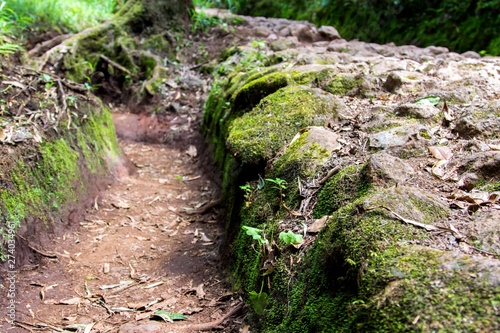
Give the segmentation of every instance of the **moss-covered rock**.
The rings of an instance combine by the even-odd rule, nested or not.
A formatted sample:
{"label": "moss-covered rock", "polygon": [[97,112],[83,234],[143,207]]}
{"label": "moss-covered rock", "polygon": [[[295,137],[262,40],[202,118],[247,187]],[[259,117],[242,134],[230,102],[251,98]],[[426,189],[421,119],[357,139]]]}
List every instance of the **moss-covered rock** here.
{"label": "moss-covered rock", "polygon": [[263,99],[260,104],[251,111],[234,120],[229,127],[229,134],[227,140],[227,146],[230,152],[244,163],[251,164],[257,164],[271,159],[281,147],[290,142],[299,129],[313,125],[319,125],[336,118],[337,103],[333,96],[326,94],[320,90],[301,86],[291,86],[279,90]]}
{"label": "moss-covered rock", "polygon": [[[254,330],[265,332],[421,332],[494,331],[499,328],[495,318],[500,293],[498,276],[500,267],[496,254],[494,223],[486,223],[494,214],[476,214],[479,225],[472,224],[466,240],[463,220],[456,221],[457,213],[450,210],[442,189],[450,187],[425,173],[430,145],[447,145],[458,155],[462,145],[451,147],[449,132],[457,122],[442,120],[459,107],[449,98],[456,90],[435,91],[438,78],[427,75],[431,64],[418,64],[411,48],[404,49],[405,57],[390,53],[388,58],[378,56],[389,51],[378,45],[342,41],[326,46],[302,47],[271,53],[263,46],[250,56],[243,48],[224,59],[206,106],[204,131],[223,174],[223,195],[228,209],[224,251],[236,288],[241,290],[254,310],[249,316]],[[468,157],[461,156],[459,164],[450,164],[449,178],[466,169],[491,182],[497,180],[496,141],[490,141]],[[417,97],[440,96],[442,105],[418,108],[409,106]],[[279,239],[280,232],[292,232],[303,237],[303,242],[295,247]],[[399,70],[402,77],[399,87],[386,87],[383,83],[389,72]],[[264,246],[252,238],[242,226],[258,228],[260,240],[267,240]],[[476,116],[495,125],[495,112]],[[352,46],[348,54],[340,54],[335,47]],[[312,128],[319,128],[328,135],[324,137],[313,135]],[[472,240],[475,253],[492,252],[485,256],[470,256]],[[440,227],[443,233],[435,235],[427,230]],[[455,72],[451,70],[446,74],[451,79]],[[460,232],[454,231],[460,222]],[[446,252],[451,247],[458,252]],[[256,306],[256,296],[262,302]]]}

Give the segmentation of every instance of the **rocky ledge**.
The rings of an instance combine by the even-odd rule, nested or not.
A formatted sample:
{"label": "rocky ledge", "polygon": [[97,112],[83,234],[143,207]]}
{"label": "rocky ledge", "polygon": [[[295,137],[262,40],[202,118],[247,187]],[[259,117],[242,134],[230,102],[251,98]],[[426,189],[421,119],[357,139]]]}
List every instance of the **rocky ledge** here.
{"label": "rocky ledge", "polygon": [[394,332],[413,331],[436,332],[492,332],[499,329],[500,285],[500,59],[469,52],[459,55],[441,47],[418,48],[413,46],[380,45],[342,39],[332,27],[316,28],[306,23],[245,17],[240,28],[260,37],[248,45],[227,50],[222,56],[206,107],[203,129],[223,174],[223,191],[227,205],[227,227],[226,251],[236,286],[244,291],[252,308],[256,328],[268,332]]}

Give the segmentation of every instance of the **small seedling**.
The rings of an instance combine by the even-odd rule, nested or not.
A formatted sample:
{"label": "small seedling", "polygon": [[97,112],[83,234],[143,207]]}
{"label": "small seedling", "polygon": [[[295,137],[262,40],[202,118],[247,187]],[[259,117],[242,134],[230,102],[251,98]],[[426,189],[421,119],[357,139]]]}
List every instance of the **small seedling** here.
{"label": "small seedling", "polygon": [[303,242],[303,236],[299,234],[296,234],[289,230],[288,232],[281,232],[279,235],[279,239],[286,243],[288,245],[293,244],[291,245],[298,246],[296,245],[300,246]]}
{"label": "small seedling", "polygon": [[257,242],[261,245],[267,244],[269,243],[267,239],[266,238],[262,236],[264,230],[247,226],[242,226],[242,229],[245,230],[247,235],[252,236],[253,239],[259,241]]}

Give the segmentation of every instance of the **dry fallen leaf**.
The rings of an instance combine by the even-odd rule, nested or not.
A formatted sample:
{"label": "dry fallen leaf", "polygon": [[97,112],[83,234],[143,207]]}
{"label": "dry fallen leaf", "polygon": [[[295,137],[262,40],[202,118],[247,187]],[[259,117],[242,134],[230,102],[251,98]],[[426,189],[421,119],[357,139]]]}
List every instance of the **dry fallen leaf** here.
{"label": "dry fallen leaf", "polygon": [[315,219],[312,224],[308,227],[307,232],[310,233],[317,233],[321,231],[324,227],[330,216],[324,216],[319,219]]}
{"label": "dry fallen leaf", "polygon": [[446,174],[446,167],[448,163],[448,160],[441,159],[437,163],[436,162],[432,168],[432,174],[437,177],[439,178],[443,178]]}
{"label": "dry fallen leaf", "polygon": [[75,305],[80,304],[81,300],[81,298],[79,297],[74,297],[74,298],[62,300],[61,300],[56,304],[67,305]]}
{"label": "dry fallen leaf", "polygon": [[196,294],[199,299],[204,299],[206,294],[205,293],[203,289],[204,284],[203,283],[199,285],[196,288]]}
{"label": "dry fallen leaf", "polygon": [[197,156],[197,148],[194,146],[192,145],[191,144],[186,152],[187,155],[194,158],[195,157]]}
{"label": "dry fallen leaf", "polygon": [[114,207],[124,209],[129,209],[130,207],[130,206],[127,201],[119,199],[115,199],[114,202],[111,203]]}
{"label": "dry fallen leaf", "polygon": [[431,153],[436,159],[443,160],[449,160],[453,155],[453,153],[450,148],[449,148],[445,146],[429,146],[428,148]]}

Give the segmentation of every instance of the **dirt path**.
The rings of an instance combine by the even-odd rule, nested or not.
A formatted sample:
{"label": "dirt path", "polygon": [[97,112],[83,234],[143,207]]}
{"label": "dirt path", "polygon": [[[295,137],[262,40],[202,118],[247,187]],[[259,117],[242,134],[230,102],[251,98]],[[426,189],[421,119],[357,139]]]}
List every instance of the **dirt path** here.
{"label": "dirt path", "polygon": [[[51,248],[42,249],[49,254],[55,254],[55,258],[44,257],[38,266],[19,272],[17,285],[21,293],[17,327],[8,332],[27,332],[42,329],[52,332],[60,332],[65,329],[81,327],[81,332],[193,332],[203,329],[218,328],[227,333],[240,326],[232,321],[241,313],[241,301],[237,295],[233,294],[225,281],[218,258],[218,243],[222,232],[216,208],[208,208],[218,197],[218,189],[199,165],[197,148],[188,141],[176,148],[174,144],[152,144],[127,140],[120,143],[136,169],[130,173],[124,166],[117,172],[117,181],[96,199],[94,207],[80,223],[80,227],[54,240]],[[139,130],[151,121],[142,121],[140,126],[132,126],[139,116],[127,114],[116,114],[117,132],[129,138],[138,136],[129,129]],[[153,315],[159,310],[173,319],[180,313],[186,318],[171,323]],[[199,136],[195,131],[191,143]],[[233,316],[226,320],[228,312]]]}

